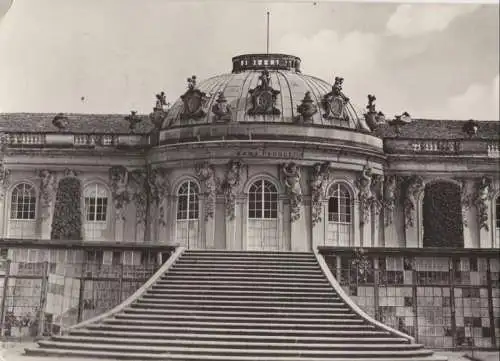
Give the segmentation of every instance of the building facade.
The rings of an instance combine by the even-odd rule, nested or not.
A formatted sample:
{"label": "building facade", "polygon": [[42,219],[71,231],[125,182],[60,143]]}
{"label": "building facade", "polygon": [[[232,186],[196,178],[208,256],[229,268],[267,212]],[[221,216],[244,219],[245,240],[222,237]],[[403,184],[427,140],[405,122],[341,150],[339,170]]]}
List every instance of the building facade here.
{"label": "building facade", "polygon": [[[16,246],[2,246],[2,252],[16,263],[45,262],[55,266],[47,275],[48,285],[59,264],[105,263],[111,271],[120,265],[155,263],[155,256],[138,248],[115,252],[110,244],[182,246],[192,249],[310,252],[318,247],[329,250],[332,269],[352,297],[373,316],[403,331],[423,339],[432,347],[460,347],[471,333],[476,346],[491,347],[500,344],[500,264],[493,251],[500,247],[499,121],[430,120],[414,118],[405,112],[392,118],[376,109],[375,96],[369,94],[366,110],[356,109],[342,89],[344,78],[334,77],[333,84],[301,73],[298,57],[280,54],[249,54],[232,58],[233,71],[200,82],[194,75],[187,79],[187,89],[173,105],[166,104],[164,93],[159,93],[151,115],[36,114],[0,114],[2,141],[0,172],[0,231],[5,245],[16,240]],[[86,291],[82,268],[70,275],[61,270],[62,279],[70,279],[71,291],[55,292],[56,286],[47,288],[52,304],[46,311],[59,320],[81,303]],[[362,264],[354,253],[361,248],[374,250],[368,260],[371,277],[358,274]],[[41,250],[35,242],[58,242],[60,249]],[[85,251],[63,248],[76,242],[86,246]],[[17,280],[9,279],[6,284],[14,290]],[[15,291],[27,297],[33,290]],[[26,311],[18,308],[14,312],[20,316]],[[121,295],[105,307],[123,299]],[[16,307],[3,304],[2,310]]]}

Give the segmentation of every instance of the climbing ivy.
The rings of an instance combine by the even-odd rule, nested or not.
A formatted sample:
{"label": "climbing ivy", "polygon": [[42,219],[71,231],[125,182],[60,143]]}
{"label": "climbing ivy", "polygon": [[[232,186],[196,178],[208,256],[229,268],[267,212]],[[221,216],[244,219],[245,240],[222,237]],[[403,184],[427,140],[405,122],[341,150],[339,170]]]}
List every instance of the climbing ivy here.
{"label": "climbing ivy", "polygon": [[51,239],[78,240],[82,240],[82,233],[81,186],[80,182],[77,178],[71,177],[63,179],[59,182],[57,192],[53,218],[52,223]]}

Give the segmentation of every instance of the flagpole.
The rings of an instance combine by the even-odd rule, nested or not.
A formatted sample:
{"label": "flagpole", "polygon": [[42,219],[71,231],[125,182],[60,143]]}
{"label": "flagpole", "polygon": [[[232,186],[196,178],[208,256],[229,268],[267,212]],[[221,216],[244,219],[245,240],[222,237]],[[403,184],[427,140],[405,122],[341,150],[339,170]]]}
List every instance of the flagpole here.
{"label": "flagpole", "polygon": [[267,48],[266,53],[269,54],[269,18],[270,14],[271,13],[267,12]]}

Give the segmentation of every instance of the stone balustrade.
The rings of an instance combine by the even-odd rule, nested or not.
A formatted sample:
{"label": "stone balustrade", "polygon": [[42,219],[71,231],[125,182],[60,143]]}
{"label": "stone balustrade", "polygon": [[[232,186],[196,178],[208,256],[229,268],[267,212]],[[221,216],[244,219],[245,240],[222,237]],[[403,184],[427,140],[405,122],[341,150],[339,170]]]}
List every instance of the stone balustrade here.
{"label": "stone balustrade", "polygon": [[488,144],[487,152],[489,157],[497,158],[500,157],[500,144],[496,143],[492,143]]}

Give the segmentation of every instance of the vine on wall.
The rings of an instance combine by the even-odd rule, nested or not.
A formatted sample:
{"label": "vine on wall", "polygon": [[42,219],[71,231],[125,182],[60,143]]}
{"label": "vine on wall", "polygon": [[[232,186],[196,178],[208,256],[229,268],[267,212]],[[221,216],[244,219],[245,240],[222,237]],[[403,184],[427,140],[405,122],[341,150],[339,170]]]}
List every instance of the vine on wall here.
{"label": "vine on wall", "polygon": [[51,239],[82,240],[82,219],[81,200],[82,198],[81,183],[79,179],[72,177],[61,179],[58,185],[52,222]]}

